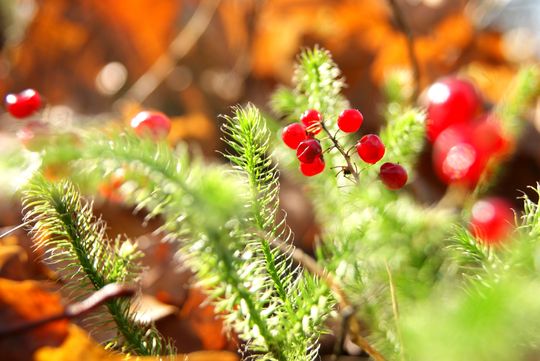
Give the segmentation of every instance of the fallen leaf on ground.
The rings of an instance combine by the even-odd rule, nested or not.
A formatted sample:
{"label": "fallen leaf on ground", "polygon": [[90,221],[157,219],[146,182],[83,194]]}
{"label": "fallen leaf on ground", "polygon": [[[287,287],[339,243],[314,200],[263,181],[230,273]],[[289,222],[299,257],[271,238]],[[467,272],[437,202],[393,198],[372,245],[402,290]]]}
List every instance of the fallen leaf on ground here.
{"label": "fallen leaf on ground", "polygon": [[144,294],[134,302],[135,320],[141,323],[148,323],[155,322],[165,317],[169,316],[178,312],[179,311],[177,307],[163,303],[154,297],[146,294]]}
{"label": "fallen leaf on ground", "polygon": [[[13,327],[19,324],[26,323],[32,320],[40,319],[63,312],[60,296],[56,294],[49,292],[38,282],[28,281],[19,282],[0,278],[0,328]],[[32,355],[36,350],[45,346],[58,346],[63,342],[68,333],[68,321],[55,321],[27,332],[0,338],[0,354],[4,360],[17,361],[26,361],[32,359]]]}
{"label": "fallen leaf on ground", "polygon": [[192,328],[199,337],[202,343],[204,349],[222,349],[226,347],[228,341],[223,331],[223,324],[216,314],[213,306],[208,304],[206,305],[202,305],[207,298],[200,289],[192,288],[185,303],[180,315],[188,319]]}
{"label": "fallen leaf on ground", "polygon": [[180,354],[169,357],[165,356],[160,357],[156,356],[137,357],[133,356],[128,356],[115,352],[107,351],[100,345],[90,338],[86,332],[74,325],[70,325],[69,330],[69,335],[60,347],[44,347],[35,353],[34,361],[48,361],[52,360],[59,361],[119,361],[123,360],[142,361],[238,361],[239,357],[235,353],[224,351],[203,351],[186,354]]}
{"label": "fallen leaf on ground", "polygon": [[0,245],[0,277],[6,278],[14,280],[23,280],[28,274],[25,269],[25,266],[27,266],[28,256],[23,248],[18,245],[12,244],[5,245]]}

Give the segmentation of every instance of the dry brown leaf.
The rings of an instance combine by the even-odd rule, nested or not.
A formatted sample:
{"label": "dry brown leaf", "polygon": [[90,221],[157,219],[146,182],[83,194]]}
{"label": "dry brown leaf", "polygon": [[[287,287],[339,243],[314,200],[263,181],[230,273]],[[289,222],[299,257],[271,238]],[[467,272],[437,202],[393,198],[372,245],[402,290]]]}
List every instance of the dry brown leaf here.
{"label": "dry brown leaf", "polygon": [[179,354],[172,358],[162,357],[164,358],[150,357],[138,357],[131,360],[138,361],[202,361],[239,361],[240,359],[238,355],[234,353],[227,351],[199,351],[186,354]]}
{"label": "dry brown leaf", "polygon": [[259,76],[267,77],[272,75],[285,82],[289,81],[292,68],[292,62],[306,38],[312,39],[336,53],[350,50],[352,40],[362,48],[379,47],[386,43],[381,41],[381,35],[389,33],[388,14],[383,2],[376,0],[350,1],[339,1],[317,0],[313,1],[297,0],[276,0],[269,2],[265,2],[259,18],[256,36],[252,53],[252,64],[254,73]]}
{"label": "dry brown leaf", "polygon": [[216,131],[214,123],[209,118],[209,117],[202,113],[191,113],[186,115],[172,118],[172,126],[167,140],[172,144],[177,144],[179,140],[192,139],[203,141],[213,140],[216,135]]}
{"label": "dry brown leaf", "polygon": [[69,333],[64,343],[58,347],[44,347],[40,349],[35,353],[34,358],[35,361],[47,361],[51,360],[60,361],[95,361],[99,360],[110,361],[124,360],[124,356],[119,354],[108,352],[89,337],[85,331],[74,325],[69,325]]}
{"label": "dry brown leaf", "polygon": [[188,319],[191,327],[200,339],[204,349],[217,350],[225,348],[228,342],[223,330],[223,324],[214,311],[214,307],[209,304],[202,306],[207,298],[201,290],[196,288],[191,288],[188,297],[181,311],[180,316]]}
{"label": "dry brown leaf", "polygon": [[134,317],[136,321],[144,324],[153,323],[168,316],[172,315],[178,312],[179,310],[177,307],[160,302],[159,300],[152,296],[147,294],[143,294],[133,303],[134,311],[135,312]]}
{"label": "dry brown leaf", "polygon": [[[17,325],[63,312],[60,296],[44,289],[42,285],[36,282],[28,281],[18,282],[0,278],[0,327],[13,327]],[[58,346],[63,342],[68,333],[67,321],[55,321],[27,332],[0,339],[0,353],[3,359],[13,361],[31,360],[33,352],[44,346]]]}
{"label": "dry brown leaf", "polygon": [[490,102],[495,103],[501,99],[508,91],[508,89],[516,73],[516,70],[506,65],[491,65],[484,63],[474,62],[467,65],[463,70],[463,74],[472,79],[481,91],[482,95]]}
{"label": "dry brown leaf", "polygon": [[[177,360],[190,361],[236,361],[241,360],[237,354],[227,351],[199,351],[187,354],[186,354],[184,359],[177,357]],[[141,361],[151,361],[147,358],[141,358]]]}
{"label": "dry brown leaf", "polygon": [[130,76],[135,78],[143,74],[168,47],[176,32],[176,22],[180,15],[182,1],[133,0],[128,3],[120,1],[85,0],[81,1],[61,0],[50,1],[40,0],[37,4],[35,16],[27,28],[22,42],[4,54],[10,63],[10,77],[0,83],[0,92],[18,89],[29,85],[40,90],[53,103],[73,103],[79,101],[86,95],[94,101],[87,104],[96,112],[96,107],[108,105],[108,100],[96,98],[95,82],[97,74],[107,64],[112,61],[120,62],[126,67]]}
{"label": "dry brown leaf", "polygon": [[103,21],[106,27],[112,33],[121,34],[136,52],[131,54],[134,58],[133,67],[138,67],[142,64],[151,64],[168,48],[170,41],[174,35],[174,22],[180,14],[182,1],[131,0],[128,6],[122,1],[85,0],[83,6],[85,11],[99,15],[96,20]]}
{"label": "dry brown leaf", "polygon": [[248,34],[247,17],[253,6],[253,1],[237,0],[228,0],[222,2],[221,6],[218,9],[221,22],[224,28],[229,49],[236,51],[243,49],[247,45],[248,39]]}
{"label": "dry brown leaf", "polygon": [[70,325],[69,330],[69,334],[64,343],[59,347],[44,347],[35,352],[34,361],[119,361],[123,360],[142,361],[159,361],[163,360],[172,361],[239,361],[238,355],[225,351],[203,351],[186,354],[180,354],[170,357],[131,357],[113,352],[107,351],[88,336],[86,332],[74,325]]}
{"label": "dry brown leaf", "polygon": [[[431,34],[415,38],[415,49],[423,77],[423,84],[427,85],[434,78],[453,70],[465,50],[474,44],[474,32],[471,22],[462,13],[448,16],[439,23]],[[376,55],[371,71],[373,77],[376,83],[380,84],[385,78],[389,70],[396,69],[409,68],[410,64],[405,37],[399,32],[395,32],[384,41],[384,46],[380,47]]]}
{"label": "dry brown leaf", "polygon": [[0,277],[15,280],[22,280],[26,273],[27,273],[24,268],[28,261],[28,256],[25,250],[21,246],[17,245],[0,245]]}

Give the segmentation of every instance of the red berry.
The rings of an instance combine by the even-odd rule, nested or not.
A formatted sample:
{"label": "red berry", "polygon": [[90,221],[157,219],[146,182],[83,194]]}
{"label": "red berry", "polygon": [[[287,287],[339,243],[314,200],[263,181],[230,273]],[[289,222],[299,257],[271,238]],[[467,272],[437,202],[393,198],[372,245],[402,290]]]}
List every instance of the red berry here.
{"label": "red berry", "polygon": [[499,122],[494,118],[490,116],[481,118],[472,123],[457,124],[449,127],[440,134],[434,144],[433,151],[433,162],[436,173],[445,183],[460,183],[466,186],[474,187],[486,171],[491,160],[502,157],[507,154],[511,146],[509,138],[503,133]]}
{"label": "red berry", "polygon": [[158,112],[143,111],[137,114],[131,121],[131,126],[139,136],[149,135],[156,139],[161,138],[165,138],[168,134],[171,128],[171,122],[169,118],[162,113]]}
{"label": "red berry", "polygon": [[312,176],[316,175],[320,173],[324,170],[325,166],[325,164],[324,160],[322,156],[318,156],[312,163],[306,163],[300,162],[300,170],[304,176]]}
{"label": "red berry", "polygon": [[454,78],[448,78],[438,81],[430,86],[427,92],[427,136],[429,140],[433,142],[444,129],[454,124],[463,123],[472,121],[481,108],[481,99],[475,87],[469,82],[465,80]]}
{"label": "red berry", "polygon": [[312,109],[304,112],[301,117],[301,121],[304,125],[306,127],[306,131],[309,133],[314,134],[314,135],[320,133],[321,129],[322,129],[320,125],[322,120],[322,115],[316,110]]}
{"label": "red berry", "polygon": [[302,141],[299,145],[297,149],[297,158],[303,163],[311,163],[315,161],[317,157],[319,157],[322,153],[322,148],[318,140],[314,139],[309,139]]}
{"label": "red berry", "polygon": [[486,114],[475,121],[473,135],[475,144],[477,144],[479,148],[486,152],[495,156],[503,156],[508,154],[512,146],[510,136],[506,134],[502,128],[501,122],[492,114]]}
{"label": "red berry", "polygon": [[347,109],[342,112],[339,116],[337,122],[340,129],[345,132],[350,133],[358,131],[361,126],[363,122],[363,116],[361,112],[355,109]]}
{"label": "red berry", "polygon": [[357,142],[356,147],[358,153],[361,159],[367,163],[374,164],[380,160],[384,156],[385,152],[385,147],[382,141],[377,135],[373,134],[369,134],[364,136]]}
{"label": "red berry", "polygon": [[8,94],[5,98],[5,105],[8,112],[13,116],[17,118],[24,118],[30,116],[40,108],[42,104],[41,97],[39,93],[32,89],[27,89],[20,93],[16,94]]}
{"label": "red berry", "polygon": [[308,138],[306,133],[306,129],[304,125],[300,123],[294,123],[285,127],[282,132],[282,138],[285,144],[289,147],[293,149],[297,149],[299,143]]}
{"label": "red berry", "polygon": [[489,244],[495,244],[499,243],[509,236],[513,228],[514,215],[511,209],[511,205],[505,200],[501,198],[497,198],[493,197],[477,201],[472,208],[471,218],[469,226],[470,232],[478,239]]}
{"label": "red berry", "polygon": [[398,164],[387,162],[380,167],[380,171],[379,176],[382,181],[386,186],[388,188],[392,190],[397,190],[403,187],[406,183],[408,179],[407,170],[406,172],[405,168]]}
{"label": "red berry", "polygon": [[448,184],[453,183],[460,183],[464,185],[473,187],[479,180],[487,163],[488,157],[477,148],[472,139],[472,128],[468,125],[456,125],[445,130],[437,139],[434,145],[433,154],[433,161],[435,170],[440,179]]}

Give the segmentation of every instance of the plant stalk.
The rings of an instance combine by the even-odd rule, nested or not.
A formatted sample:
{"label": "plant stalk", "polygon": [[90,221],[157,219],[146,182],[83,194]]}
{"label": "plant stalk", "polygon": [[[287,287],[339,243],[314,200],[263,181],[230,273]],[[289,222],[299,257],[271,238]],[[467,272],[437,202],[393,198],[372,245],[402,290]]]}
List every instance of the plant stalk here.
{"label": "plant stalk", "polygon": [[323,122],[321,122],[322,129],[323,129],[330,139],[334,145],[337,150],[341,153],[345,160],[347,164],[347,171],[351,174],[352,174],[355,180],[355,183],[359,184],[359,175],[354,166],[351,160],[351,158],[344,149],[335,137],[331,133]]}

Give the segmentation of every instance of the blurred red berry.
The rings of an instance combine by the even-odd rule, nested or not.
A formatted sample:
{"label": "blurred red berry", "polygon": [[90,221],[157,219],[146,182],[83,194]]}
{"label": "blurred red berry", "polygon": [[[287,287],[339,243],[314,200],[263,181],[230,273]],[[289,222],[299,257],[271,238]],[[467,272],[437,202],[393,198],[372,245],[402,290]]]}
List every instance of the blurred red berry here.
{"label": "blurred red berry", "polygon": [[301,163],[311,163],[315,161],[322,153],[322,148],[318,140],[314,139],[309,139],[302,141],[299,145],[297,149],[297,157]]}
{"label": "blurred red berry", "polygon": [[381,139],[377,135],[373,134],[369,134],[364,136],[357,142],[356,147],[358,153],[361,159],[367,163],[374,164],[380,160],[384,156],[385,152],[385,147]]}
{"label": "blurred red berry", "polygon": [[158,112],[143,111],[137,114],[131,121],[131,126],[139,136],[149,135],[156,139],[160,139],[165,138],[168,134],[171,128],[171,121],[165,114]]}
{"label": "blurred red berry", "polygon": [[514,227],[514,215],[511,209],[511,204],[505,200],[501,198],[492,197],[477,201],[472,207],[471,218],[469,225],[470,232],[479,240],[489,244],[496,244],[507,239]]}
{"label": "blurred red berry", "polygon": [[474,143],[471,134],[472,128],[464,125],[458,125],[446,129],[437,139],[434,145],[433,152],[433,162],[436,173],[442,181],[448,184],[453,183],[458,183],[473,187],[479,180],[487,163],[488,159],[487,154],[482,153]]}
{"label": "blurred red berry", "polygon": [[322,115],[316,110],[312,109],[304,112],[301,117],[301,121],[304,125],[306,127],[306,131],[309,133],[314,134],[314,135],[319,133],[322,129],[320,125],[322,120]]}
{"label": "blurred red berry", "polygon": [[388,162],[383,164],[380,168],[379,176],[382,181],[388,189],[393,190],[397,190],[403,187],[407,183],[408,177],[407,170],[406,172],[405,168],[398,164]]}
{"label": "blurred red berry", "polygon": [[487,114],[480,117],[473,123],[474,127],[473,135],[474,137],[474,141],[480,149],[496,156],[503,156],[509,153],[512,146],[510,138],[508,134],[505,134],[500,121],[493,114]]}
{"label": "blurred red berry", "polygon": [[507,154],[511,147],[509,138],[503,132],[500,124],[494,117],[481,117],[474,122],[454,125],[443,131],[434,143],[433,152],[433,162],[435,170],[440,179],[447,184],[458,183],[470,187],[474,187],[489,168],[490,161],[500,158]]}
{"label": "blurred red berry", "polygon": [[342,112],[339,116],[337,122],[340,129],[345,132],[350,133],[358,131],[361,126],[363,122],[363,116],[361,112],[356,109],[347,109]]}
{"label": "blurred red berry", "polygon": [[472,121],[477,114],[481,109],[482,102],[480,96],[473,84],[466,80],[454,78],[447,78],[438,81],[430,86],[427,91],[427,136],[430,141],[435,141],[440,133],[450,126],[456,124]]}
{"label": "blurred red berry", "polygon": [[300,123],[292,123],[284,128],[282,132],[282,139],[287,146],[293,149],[297,149],[299,143],[308,138],[306,133],[306,129],[304,125]]}
{"label": "blurred red berry", "polygon": [[41,97],[39,93],[32,89],[27,89],[17,94],[8,94],[5,98],[5,105],[8,112],[13,116],[17,118],[24,118],[29,116],[36,112],[40,108],[42,104]]}
{"label": "blurred red berry", "polygon": [[300,162],[300,169],[303,175],[308,176],[312,176],[316,175],[320,173],[324,170],[325,166],[325,164],[324,160],[321,155],[320,157],[319,155],[312,163],[306,163]]}

